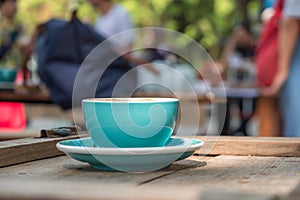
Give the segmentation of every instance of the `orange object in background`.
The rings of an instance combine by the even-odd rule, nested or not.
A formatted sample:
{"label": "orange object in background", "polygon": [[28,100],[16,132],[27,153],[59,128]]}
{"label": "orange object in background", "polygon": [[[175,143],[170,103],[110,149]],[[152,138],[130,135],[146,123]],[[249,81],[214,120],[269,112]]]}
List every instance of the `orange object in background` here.
{"label": "orange object in background", "polygon": [[16,132],[24,130],[26,127],[26,117],[25,108],[23,103],[5,102],[0,102],[0,135],[2,131],[3,132]]}

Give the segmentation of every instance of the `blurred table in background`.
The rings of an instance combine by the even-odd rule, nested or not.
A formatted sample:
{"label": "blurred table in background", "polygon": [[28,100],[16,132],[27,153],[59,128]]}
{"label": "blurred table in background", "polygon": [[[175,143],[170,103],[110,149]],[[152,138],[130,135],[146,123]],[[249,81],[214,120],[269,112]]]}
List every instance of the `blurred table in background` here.
{"label": "blurred table in background", "polygon": [[50,97],[49,93],[46,88],[41,87],[37,86],[25,86],[27,87],[21,86],[16,86],[16,87],[9,89],[0,89],[0,101],[13,102],[33,103],[52,103],[50,99]]}
{"label": "blurred table in background", "polygon": [[[227,104],[228,109],[228,102],[233,99],[237,99],[241,98],[246,99],[251,101],[259,96],[257,88],[248,86],[233,86],[227,85],[224,88],[220,87],[215,87],[205,88],[202,83],[202,87],[198,87],[195,84],[195,90],[194,94],[188,94],[183,91],[179,92],[175,92],[177,96],[169,92],[161,91],[139,91],[133,94],[134,97],[175,97],[180,99],[181,103],[186,105],[191,104],[198,104],[200,110],[201,116],[199,122],[199,127],[203,127],[207,126],[207,122],[210,117],[207,117],[207,110],[206,106],[214,106],[216,113],[212,113],[216,122],[216,127],[215,133],[219,133],[221,129],[224,134],[231,134],[229,129],[229,125],[230,113],[225,109]],[[0,101],[5,102],[18,102],[29,103],[52,104],[49,93],[46,88],[41,87],[37,86],[29,86],[25,87],[21,86],[18,86],[12,89],[0,89]],[[189,122],[192,120],[188,119],[182,119],[186,125],[187,129],[184,130],[184,132],[191,132]],[[192,110],[192,106],[184,106],[189,109],[185,112],[193,113],[191,112],[197,112],[199,111]],[[205,127],[204,130],[199,131],[199,133],[207,133],[207,129]],[[224,121],[224,115],[226,114],[225,120],[225,124],[221,123]],[[194,115],[191,114],[187,117],[191,117]]]}
{"label": "blurred table in background", "polygon": [[[259,89],[254,85],[227,85],[226,88],[226,95],[227,101],[226,105],[227,111],[225,116],[225,120],[222,132],[221,134],[224,135],[238,135],[249,136],[248,127],[249,122],[253,117],[255,113],[256,101],[260,94],[259,93]],[[232,115],[232,107],[235,103],[238,108],[240,113],[239,112],[239,117],[240,125],[235,129],[232,128],[230,124],[233,116]]]}
{"label": "blurred table in background", "polygon": [[[251,119],[255,109],[253,104],[259,96],[259,91],[257,87],[253,85],[244,85],[238,84],[233,85],[225,82],[223,87],[220,86],[216,87],[209,87],[205,81],[198,81],[193,84],[194,89],[193,93],[186,93],[183,91],[171,93],[170,91],[151,90],[149,91],[140,91],[136,92],[133,96],[138,97],[171,97],[178,98],[182,104],[198,103],[202,116],[206,116],[205,115],[205,105],[214,106],[215,113],[212,113],[214,120],[215,118],[217,128],[215,128],[216,133],[222,132],[223,135],[232,135],[234,134],[230,127],[231,114],[230,113],[231,104],[236,101],[242,101],[244,108],[248,109],[247,111]],[[209,115],[206,120],[204,117],[200,117],[200,126],[204,126],[209,117]],[[192,114],[196,110],[190,110],[186,112],[190,112]],[[185,121],[189,121],[189,119],[182,119]],[[248,135],[246,131],[243,135]],[[247,126],[247,123],[243,125]]]}
{"label": "blurred table in background", "polygon": [[[63,111],[56,105],[51,101],[48,90],[45,88],[38,86],[34,86],[32,85],[24,87],[24,86],[19,85],[12,88],[0,88],[0,109],[2,113],[0,128],[0,141],[16,139],[21,138],[27,138],[37,136],[39,130],[45,128],[51,128],[68,125],[72,124],[73,120],[72,113],[67,113]],[[16,108],[21,108],[17,110],[20,112],[15,112]],[[19,123],[16,125],[16,118]]]}

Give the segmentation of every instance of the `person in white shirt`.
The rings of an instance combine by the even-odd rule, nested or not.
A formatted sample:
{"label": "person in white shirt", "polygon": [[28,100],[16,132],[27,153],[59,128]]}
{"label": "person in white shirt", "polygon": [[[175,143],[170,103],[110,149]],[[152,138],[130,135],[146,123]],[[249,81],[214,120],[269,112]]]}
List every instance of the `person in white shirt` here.
{"label": "person in white shirt", "polygon": [[[134,27],[129,12],[125,8],[118,4],[110,0],[89,0],[90,4],[100,13],[95,23],[95,30],[104,37],[108,38],[119,33],[123,32],[121,35],[111,38],[111,42],[118,48],[122,48],[122,50],[128,50],[131,48],[134,38],[134,31],[132,30]],[[126,33],[122,31],[127,31]]]}
{"label": "person in white shirt", "polygon": [[[143,65],[154,74],[158,75],[159,73],[154,67],[145,60],[140,58],[135,57],[130,54],[134,41],[134,26],[132,22],[131,17],[128,11],[124,7],[119,4],[115,3],[111,0],[89,0],[89,3],[100,13],[97,19],[94,27],[97,32],[103,36],[107,38],[112,37],[110,40],[116,48],[122,55],[126,59],[130,62],[135,65]],[[119,33],[123,33],[119,35]]]}

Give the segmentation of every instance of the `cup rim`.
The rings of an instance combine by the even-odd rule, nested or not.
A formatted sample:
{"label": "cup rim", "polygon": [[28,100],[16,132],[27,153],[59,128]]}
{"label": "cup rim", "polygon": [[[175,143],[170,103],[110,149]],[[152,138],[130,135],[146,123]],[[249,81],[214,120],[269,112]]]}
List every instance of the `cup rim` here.
{"label": "cup rim", "polygon": [[178,102],[179,100],[178,98],[160,97],[114,97],[112,98],[93,98],[83,99],[82,102],[99,103],[161,103],[174,102]]}

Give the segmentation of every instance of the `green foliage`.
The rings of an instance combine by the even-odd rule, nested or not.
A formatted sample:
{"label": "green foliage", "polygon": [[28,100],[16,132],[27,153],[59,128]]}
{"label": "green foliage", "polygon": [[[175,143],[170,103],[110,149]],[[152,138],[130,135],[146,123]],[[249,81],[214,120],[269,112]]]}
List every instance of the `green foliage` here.
{"label": "green foliage", "polygon": [[[244,14],[240,8],[242,0],[123,0],[118,2],[125,6],[131,13],[133,21],[137,27],[156,26],[167,28],[181,32],[193,38],[207,49],[210,50],[214,57],[218,56],[223,41],[231,31],[234,25],[240,22],[243,18]],[[30,32],[39,23],[44,22],[52,17],[57,17],[67,19],[70,17],[68,6],[69,0],[53,0],[49,1],[41,0],[19,0],[19,11],[18,16],[23,22]],[[80,8],[78,11],[78,15],[82,20],[94,23],[97,15],[96,11],[88,4],[87,0],[79,0]],[[259,15],[261,0],[245,0],[242,2],[247,2],[247,9],[251,23],[257,23]]]}

